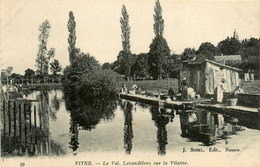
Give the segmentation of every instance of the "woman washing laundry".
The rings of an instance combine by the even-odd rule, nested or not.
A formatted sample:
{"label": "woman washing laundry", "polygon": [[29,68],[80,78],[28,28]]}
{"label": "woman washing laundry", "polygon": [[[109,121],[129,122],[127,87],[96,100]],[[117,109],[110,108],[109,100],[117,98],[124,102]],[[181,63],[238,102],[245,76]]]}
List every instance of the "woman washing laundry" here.
{"label": "woman washing laundry", "polygon": [[221,80],[221,81],[215,89],[214,92],[214,99],[213,97],[214,102],[218,103],[222,103],[223,101],[223,92],[225,92],[227,90],[225,85],[226,81],[223,77]]}

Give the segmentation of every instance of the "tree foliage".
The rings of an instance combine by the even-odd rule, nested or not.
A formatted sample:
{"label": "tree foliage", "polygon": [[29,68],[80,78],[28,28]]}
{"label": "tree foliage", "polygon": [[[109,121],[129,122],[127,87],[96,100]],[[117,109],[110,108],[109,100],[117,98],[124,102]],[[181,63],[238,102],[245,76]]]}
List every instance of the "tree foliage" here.
{"label": "tree foliage", "polygon": [[69,45],[68,49],[69,53],[69,58],[71,64],[74,59],[75,59],[77,52],[77,50],[75,46],[76,42],[76,24],[73,12],[71,10],[69,13],[69,18],[67,27],[68,27],[69,34],[68,41]]}
{"label": "tree foliage", "polygon": [[149,71],[150,75],[155,79],[161,79],[162,75],[166,72],[165,66],[167,62],[167,57],[170,56],[170,49],[169,49],[167,41],[161,36],[153,38],[153,41],[150,46],[149,57],[148,56]]}
{"label": "tree foliage", "polygon": [[56,59],[54,59],[54,61],[50,63],[50,67],[51,65],[50,69],[54,76],[58,75],[56,74],[60,72],[61,72],[62,68],[58,60]]}
{"label": "tree foliage", "polygon": [[226,39],[221,41],[218,43],[218,47],[221,53],[225,55],[233,55],[238,54],[241,46],[239,41],[236,39],[232,37],[230,38],[231,37],[227,37]]}
{"label": "tree foliage", "polygon": [[45,20],[39,27],[39,29],[40,33],[38,39],[39,40],[38,51],[36,60],[36,64],[37,70],[36,72],[40,75],[47,75],[48,73],[49,66],[49,62],[52,57],[54,57],[55,53],[55,49],[53,48],[52,48],[48,51],[47,45],[48,41],[49,34],[51,27],[51,26],[48,20]]}
{"label": "tree foliage", "polygon": [[32,79],[35,75],[35,71],[29,68],[25,70],[25,74],[24,77],[28,79]]}
{"label": "tree foliage", "polygon": [[150,45],[149,58],[148,56],[149,71],[150,75],[155,79],[161,79],[162,76],[165,71],[166,58],[169,56],[170,56],[170,50],[168,46],[167,41],[163,38],[164,26],[164,21],[162,17],[162,9],[159,0],[157,0],[155,4],[154,11],[154,26],[155,37]]}
{"label": "tree foliage", "polygon": [[148,59],[148,54],[142,53],[138,55],[137,56],[137,57],[134,64],[132,66],[131,75],[136,77],[145,78],[149,76],[149,72]]}
{"label": "tree foliage", "polygon": [[216,47],[212,44],[209,42],[205,42],[201,44],[197,52],[197,54],[201,54],[202,52],[206,51],[210,53],[214,56],[215,54],[216,56],[218,52]]}
{"label": "tree foliage", "polygon": [[195,57],[196,52],[195,49],[196,48],[185,48],[182,54],[181,55],[181,59],[182,61],[186,60],[190,60],[194,57]]}
{"label": "tree foliage", "polygon": [[120,51],[121,57],[119,58],[123,57],[123,59],[119,59],[119,62],[124,69],[125,72],[124,73],[127,79],[129,79],[131,72],[131,67],[132,63],[131,59],[130,42],[130,31],[129,20],[129,16],[126,9],[125,4],[124,6],[123,4],[121,14],[122,12],[122,17],[120,19],[121,27],[121,31],[122,45],[123,49],[121,53]]}
{"label": "tree foliage", "polygon": [[162,10],[159,0],[157,0],[155,4],[154,11],[155,12],[153,16],[154,18],[154,23],[153,28],[154,26],[154,32],[157,38],[158,37],[163,36],[164,28],[164,20],[162,16]]}

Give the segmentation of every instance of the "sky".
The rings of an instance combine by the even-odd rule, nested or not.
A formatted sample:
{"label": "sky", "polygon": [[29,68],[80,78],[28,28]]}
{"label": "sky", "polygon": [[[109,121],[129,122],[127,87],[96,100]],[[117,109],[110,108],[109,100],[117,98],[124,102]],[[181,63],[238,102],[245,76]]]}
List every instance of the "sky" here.
{"label": "sky", "polygon": [[[25,70],[29,68],[36,70],[35,64],[38,48],[39,25],[47,19],[51,25],[50,35],[48,41],[48,48],[54,47],[56,50],[55,58],[58,59],[63,67],[69,65],[68,42],[67,40],[68,36],[67,24],[69,11],[73,11],[76,22],[76,33],[77,37],[76,46],[86,53],[89,53],[97,59],[101,64],[107,62],[111,63],[115,61],[119,52],[122,48],[120,20],[122,4],[126,6],[129,16],[129,24],[131,28],[130,36],[131,52],[136,54],[149,52],[149,47],[154,37],[153,25],[154,21],[153,19],[155,0],[72,0],[14,0],[10,1],[2,0],[0,3],[1,14],[0,27],[0,43],[1,69],[11,66],[15,67],[12,71],[23,75]],[[181,54],[186,47],[198,49],[201,43],[206,42],[210,42],[216,46],[219,41],[223,40],[228,36],[232,36],[236,28],[240,39],[255,37],[260,38],[260,1],[220,1],[216,2],[208,1],[186,1],[160,0],[163,11],[163,18],[165,23],[164,36],[167,41],[172,53]]]}

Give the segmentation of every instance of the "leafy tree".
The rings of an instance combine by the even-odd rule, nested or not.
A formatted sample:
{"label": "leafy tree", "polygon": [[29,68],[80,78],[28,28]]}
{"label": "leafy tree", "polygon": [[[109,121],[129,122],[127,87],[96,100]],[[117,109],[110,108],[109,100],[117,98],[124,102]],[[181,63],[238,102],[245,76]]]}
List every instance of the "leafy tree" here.
{"label": "leafy tree", "polygon": [[150,75],[155,79],[161,79],[165,72],[165,65],[167,62],[167,58],[170,54],[170,50],[168,46],[167,41],[162,37],[155,37],[153,40],[152,44],[150,45],[149,58],[148,56],[149,71]]}
{"label": "leafy tree", "polygon": [[68,49],[69,53],[69,58],[71,64],[74,59],[75,59],[77,52],[77,50],[75,46],[76,42],[76,24],[74,16],[72,11],[70,11],[69,14],[69,18],[67,27],[68,27],[69,34],[68,41],[69,45]]}
{"label": "leafy tree", "polygon": [[202,43],[199,48],[197,52],[197,54],[201,54],[201,52],[206,51],[210,52],[212,55],[216,55],[217,53],[217,49],[214,45],[209,42],[204,42],[206,43]]}
{"label": "leafy tree", "polygon": [[134,64],[133,64],[131,72],[133,73],[130,75],[137,77],[148,77],[149,73],[148,58],[148,54],[144,53],[140,53],[142,54],[137,55],[137,57]]}
{"label": "leafy tree", "polygon": [[25,69],[25,73],[24,77],[30,79],[32,79],[35,75],[35,71],[29,68],[26,70]]}
{"label": "leafy tree", "polygon": [[173,54],[167,57],[166,69],[165,67],[166,71],[166,72],[170,78],[178,78],[179,76],[179,65],[181,62],[181,56],[176,54]]}
{"label": "leafy tree", "polygon": [[226,39],[218,43],[218,46],[217,46],[219,50],[222,54],[229,55],[234,55],[239,53],[239,50],[241,46],[240,42],[236,39],[232,37],[232,38],[227,37]]}
{"label": "leafy tree", "polygon": [[164,26],[164,21],[162,17],[162,8],[161,8],[159,0],[157,0],[155,4],[154,10],[155,14],[154,15],[154,27],[155,37],[150,45],[150,49],[149,53],[148,62],[150,68],[149,72],[151,76],[155,79],[161,79],[162,76],[165,71],[166,58],[169,56],[170,56],[170,50],[166,41],[163,36]]}
{"label": "leafy tree", "polygon": [[109,63],[104,63],[102,66],[102,70],[111,69],[111,64]]}
{"label": "leafy tree", "polygon": [[196,52],[195,49],[196,48],[185,48],[182,54],[181,55],[181,59],[182,61],[186,60],[190,60],[194,57],[195,57]]}
{"label": "leafy tree", "polygon": [[124,51],[120,51],[117,57],[117,61],[113,64],[113,68],[112,69],[122,75],[125,75],[127,80],[128,78],[129,80],[129,77],[127,78],[131,73],[129,75],[128,74],[129,71],[131,72],[131,69],[129,70],[125,70],[130,67],[130,69],[133,63],[134,63],[135,57],[133,54],[128,54],[130,55],[125,54],[125,52]]}
{"label": "leafy tree", "polygon": [[51,25],[50,25],[48,20],[45,20],[39,27],[39,29],[40,33],[38,39],[40,43],[39,42],[38,49],[37,57],[36,61],[37,73],[41,75],[44,75],[48,74],[49,62],[50,58],[54,57],[55,53],[55,49],[53,48],[51,48],[48,52],[47,47],[48,40],[49,34],[49,32],[51,28]]}
{"label": "leafy tree", "polygon": [[58,60],[56,59],[54,59],[54,61],[50,63],[50,67],[51,65],[50,69],[54,76],[55,78],[57,75],[57,73],[61,72],[62,68]]}
{"label": "leafy tree", "polygon": [[76,56],[75,59],[72,64],[64,69],[64,73],[63,86],[66,88],[64,89],[73,90],[77,87],[75,86],[77,86],[81,84],[81,81],[83,74],[86,76],[90,74],[92,72],[100,69],[101,68],[98,62],[94,57],[89,55],[90,54],[81,53]]}
{"label": "leafy tree", "polygon": [[122,34],[121,33],[122,41],[122,45],[123,49],[121,53],[124,60],[119,61],[120,63],[121,64],[125,64],[122,66],[125,66],[125,73],[124,73],[128,81],[131,73],[131,67],[132,63],[131,59],[130,42],[130,31],[129,20],[129,16],[126,9],[125,4],[124,6],[123,4],[121,14],[122,12],[122,17],[120,19],[121,26],[121,30]]}

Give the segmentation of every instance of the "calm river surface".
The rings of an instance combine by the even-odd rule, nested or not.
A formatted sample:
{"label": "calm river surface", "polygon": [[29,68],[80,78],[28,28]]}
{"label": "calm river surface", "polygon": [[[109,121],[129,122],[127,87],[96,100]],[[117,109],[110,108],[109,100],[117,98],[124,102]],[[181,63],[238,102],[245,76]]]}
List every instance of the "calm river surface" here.
{"label": "calm river surface", "polygon": [[[25,97],[29,99],[39,99],[39,96],[43,96],[46,102],[47,107],[50,113],[50,138],[59,145],[63,153],[67,155],[71,154],[75,155],[86,152],[113,152],[123,154],[129,154],[133,155],[139,152],[144,152],[162,155],[169,153],[177,152],[181,153],[184,147],[187,149],[193,148],[204,149],[208,150],[209,147],[213,145],[223,150],[226,146],[233,147],[240,149],[246,141],[250,141],[255,136],[260,136],[259,130],[250,129],[238,126],[237,131],[232,127],[232,118],[228,118],[219,114],[207,112],[199,112],[197,113],[191,112],[179,114],[174,111],[169,110],[124,100],[112,101],[104,101],[93,104],[84,104],[73,98],[66,98],[62,90],[52,90],[50,91],[35,91]],[[226,123],[227,118],[231,123]],[[226,134],[225,138],[222,134]]]}

